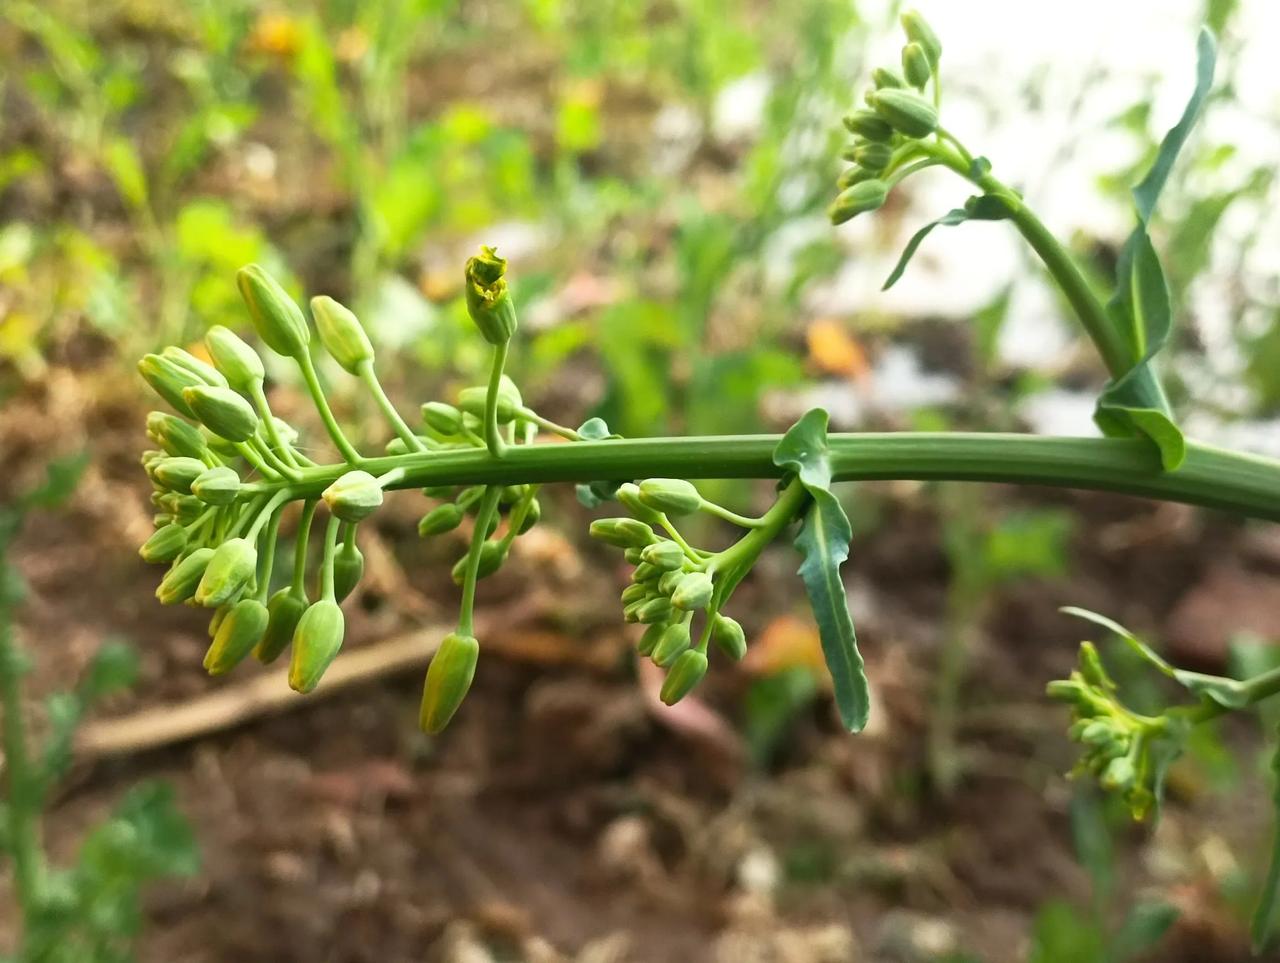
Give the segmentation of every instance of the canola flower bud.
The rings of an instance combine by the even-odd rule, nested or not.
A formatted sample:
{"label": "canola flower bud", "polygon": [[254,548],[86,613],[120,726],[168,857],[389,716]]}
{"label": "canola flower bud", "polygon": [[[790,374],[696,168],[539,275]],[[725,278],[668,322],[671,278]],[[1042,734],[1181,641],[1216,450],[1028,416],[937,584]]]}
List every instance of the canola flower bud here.
{"label": "canola flower bud", "polygon": [[911,138],[923,138],[933,133],[937,128],[939,120],[937,111],[933,105],[917,94],[908,90],[885,89],[876,92],[872,98],[874,110],[897,131]]}
{"label": "canola flower bud", "polygon": [[190,493],[192,484],[206,469],[206,465],[198,459],[189,457],[167,457],[155,463],[149,476],[163,488],[173,492]]}
{"label": "canola flower bud", "polygon": [[1101,689],[1114,692],[1118,687],[1107,671],[1096,648],[1092,642],[1082,642],[1079,651],[1079,662],[1080,672],[1085,681],[1094,686]]}
{"label": "canola flower bud", "polygon": [[208,635],[211,640],[215,638],[222,623],[234,607],[231,605],[225,605],[216,609],[210,620],[208,627]]}
{"label": "canola flower bud", "polygon": [[589,529],[590,536],[611,545],[621,548],[641,548],[655,541],[653,529],[646,523],[627,517],[599,519],[592,522]]}
{"label": "canola flower bud", "polygon": [[[523,405],[522,396],[514,382],[504,374],[500,378],[496,402],[497,420],[503,424],[515,419],[519,410]],[[473,386],[462,390],[459,394],[459,407],[465,412],[477,418],[484,418],[488,390],[487,386]]]}
{"label": "canola flower bud", "polygon": [[257,551],[253,544],[245,538],[237,537],[228,540],[218,547],[206,567],[194,596],[196,602],[203,606],[212,608],[231,602],[247,587],[254,577],[257,563]]}
{"label": "canola flower bud", "polygon": [[690,648],[691,642],[690,628],[686,622],[678,622],[669,625],[656,645],[652,653],[652,662],[661,667],[666,667],[672,664],[682,653]]}
{"label": "canola flower bud", "polygon": [[517,529],[517,535],[524,535],[534,527],[540,521],[542,512],[541,503],[535,498],[529,502],[526,512]]}
{"label": "canola flower bud", "polygon": [[693,484],[684,479],[652,478],[641,481],[639,485],[639,498],[642,503],[651,509],[673,515],[686,515],[698,510],[703,502],[701,495]]}
{"label": "canola flower bud", "polygon": [[666,623],[672,615],[672,601],[664,597],[655,597],[642,602],[635,612],[637,621],[644,624]]}
{"label": "canola flower bud", "polygon": [[876,178],[874,173],[857,166],[853,166],[845,169],[839,176],[836,183],[838,191],[843,192],[855,184]]}
{"label": "canola flower bud", "polygon": [[186,370],[200,383],[216,387],[227,387],[228,383],[225,377],[213,366],[196,357],[186,350],[176,346],[170,346],[162,349],[161,356],[180,368]]}
{"label": "canola flower bud", "polygon": [[685,573],[682,569],[678,569],[664,572],[660,577],[657,584],[657,589],[659,593],[665,596],[670,597],[678,584],[683,578]]}
{"label": "canola flower bud", "polygon": [[1132,787],[1136,779],[1137,774],[1133,762],[1126,756],[1121,756],[1111,760],[1102,772],[1099,778],[1100,786],[1109,791],[1125,790]]}
{"label": "canola flower bud", "polygon": [[156,591],[156,597],[161,604],[170,605],[186,601],[193,596],[214,554],[214,549],[205,547],[197,549],[176,563],[162,579]]}
{"label": "canola flower bud", "polygon": [[624,560],[629,564],[635,566],[640,564],[644,561],[643,556],[643,549],[638,547],[630,547],[624,550]]}
{"label": "canola flower bud", "polygon": [[[404,438],[398,436],[389,440],[384,447],[385,454],[392,456],[401,456],[412,453],[419,449],[411,449]],[[425,448],[432,448],[438,445],[436,441],[421,435],[415,435],[416,440]]]}
{"label": "canola flower bud", "polygon": [[710,602],[714,587],[712,577],[704,572],[694,572],[686,575],[678,582],[671,596],[672,605],[684,611],[691,611],[705,608]]}
{"label": "canola flower bud", "polygon": [[674,662],[668,672],[660,691],[660,698],[663,703],[670,706],[678,702],[700,682],[707,672],[708,660],[705,653],[697,650],[685,650]]}
{"label": "canola flower bud", "polygon": [[732,618],[717,613],[712,620],[711,635],[712,641],[730,658],[738,662],[745,657],[747,650],[745,634],[740,624]]}
{"label": "canola flower bud", "polygon": [[257,599],[247,598],[236,603],[220,621],[212,643],[205,654],[203,665],[208,673],[215,676],[226,673],[237,665],[259,644],[269,623],[269,613],[267,607]]}
{"label": "canola flower bud", "polygon": [[421,409],[422,419],[428,428],[444,436],[452,436],[461,434],[463,430],[462,413],[455,407],[446,403],[433,401],[423,404]]}
{"label": "canola flower bud", "polygon": [[357,374],[361,365],[374,360],[374,350],[369,338],[355,314],[335,299],[324,295],[313,297],[310,303],[313,317],[321,343],[338,364],[350,373]]}
{"label": "canola flower bud", "polygon": [[234,470],[224,465],[204,470],[191,484],[191,493],[206,504],[222,506],[231,504],[238,495],[241,485],[240,475]]}
{"label": "canola flower bud", "polygon": [[663,571],[648,563],[642,562],[634,569],[632,577],[633,581],[639,583],[659,580]]}
{"label": "canola flower bud", "polygon": [[892,71],[886,68],[876,68],[872,73],[872,79],[877,90],[893,89],[897,89],[905,87],[904,80]]}
{"label": "canola flower bud", "polygon": [[645,599],[641,599],[632,602],[625,605],[622,612],[624,621],[628,623],[635,623],[639,621],[639,611],[646,601]]}
{"label": "canola flower bud", "polygon": [[941,42],[929,24],[919,12],[914,9],[901,14],[900,21],[906,35],[911,42],[919,45],[925,54],[932,69],[936,71],[939,63],[942,50]]}
{"label": "canola flower bud", "polygon": [[185,369],[156,354],[147,354],[137,363],[138,371],[151,388],[176,411],[180,414],[191,418],[195,417],[193,410],[183,397],[183,390],[204,383]]}
{"label": "canola flower bud", "polygon": [[459,525],[465,513],[460,507],[453,503],[445,503],[434,508],[420,519],[418,526],[419,537],[427,537],[445,533],[454,529]]}
{"label": "canola flower bud", "polygon": [[139,549],[139,556],[148,563],[172,562],[184,550],[187,540],[187,534],[184,527],[175,523],[170,523],[156,530]]}
{"label": "canola flower bud", "polygon": [[893,130],[886,121],[872,110],[864,109],[859,109],[844,117],[842,121],[849,132],[864,140],[874,142],[889,142],[893,135]]}
{"label": "canola flower bud", "polygon": [[911,86],[922,89],[927,85],[932,75],[932,64],[922,45],[914,41],[905,45],[902,51],[902,65],[905,78]]}
{"label": "canola flower bud", "polygon": [[207,426],[201,425],[199,430],[210,450],[220,457],[228,460],[240,457],[240,453],[232,442],[210,431]]}
{"label": "canola flower bud", "polygon": [[[480,550],[477,578],[481,579],[492,575],[501,567],[507,556],[506,550],[500,542],[489,541],[484,543]],[[456,585],[461,585],[464,579],[469,555],[464,555],[454,566],[451,573],[452,579]]]}
{"label": "canola flower bud", "polygon": [[340,606],[332,600],[322,599],[309,606],[300,617],[292,639],[292,650],[288,676],[289,686],[300,693],[309,693],[315,688],[323,674],[340,650],[345,630],[345,620]]}
{"label": "canola flower bud", "polygon": [[507,261],[496,254],[495,248],[483,246],[479,254],[467,260],[465,271],[465,297],[468,313],[487,342],[499,346],[509,341],[517,328],[517,317],[504,275]]}
{"label": "canola flower bud", "polygon": [[685,562],[685,555],[683,549],[675,542],[669,539],[663,539],[643,548],[639,554],[642,561],[662,571],[668,572],[680,570]]}
{"label": "canola flower bud", "polygon": [[864,143],[855,148],[851,159],[861,168],[877,174],[887,168],[892,158],[892,150],[889,145],[881,143]]}
{"label": "canola flower bud", "polygon": [[888,192],[888,185],[878,178],[859,182],[840,193],[827,212],[832,222],[837,225],[844,223],[859,214],[875,210],[883,206]]}
{"label": "canola flower bud", "polygon": [[265,370],[262,360],[251,346],[228,328],[217,324],[206,333],[205,344],[216,367],[225,377],[229,386],[239,391],[248,391],[265,379]]}
{"label": "canola flower bud", "polygon": [[244,442],[252,438],[258,426],[258,416],[248,401],[230,388],[199,385],[185,389],[182,396],[200,421],[212,432],[230,442]]}
{"label": "canola flower bud", "polygon": [[446,636],[432,659],[425,677],[419,717],[420,726],[426,733],[437,734],[446,727],[460,706],[473,682],[479,654],[479,643],[475,637],[455,632]]}
{"label": "canola flower bud", "polygon": [[645,656],[651,655],[669,626],[663,623],[655,623],[648,626],[639,640],[636,647],[638,654]]}
{"label": "canola flower bud", "polygon": [[252,264],[241,269],[237,274],[237,285],[248,309],[255,328],[261,338],[272,350],[286,357],[301,358],[307,351],[310,340],[310,331],[301,309],[277,281],[258,265]]}
{"label": "canola flower bud", "polygon": [[440,500],[454,499],[458,491],[457,486],[445,485],[439,485],[437,486],[429,486],[422,489],[422,494],[429,498]]}
{"label": "canola flower bud", "polygon": [[383,504],[383,491],[381,485],[373,475],[363,470],[351,470],[342,475],[323,491],[322,496],[331,513],[336,517],[347,522],[359,522],[371,515]]}
{"label": "canola flower bud", "polygon": [[353,541],[343,544],[334,559],[334,591],[336,600],[340,603],[352,592],[364,574],[364,560],[363,555]]}
{"label": "canola flower bud", "polygon": [[162,412],[152,412],[147,415],[146,427],[147,435],[169,455],[196,458],[201,458],[207,454],[207,446],[198,428],[178,417]]}
{"label": "canola flower bud", "polygon": [[274,593],[267,603],[268,621],[263,636],[256,646],[254,652],[255,657],[263,664],[268,664],[274,661],[290,643],[299,622],[308,605],[305,595],[294,592],[291,587],[285,587]]}

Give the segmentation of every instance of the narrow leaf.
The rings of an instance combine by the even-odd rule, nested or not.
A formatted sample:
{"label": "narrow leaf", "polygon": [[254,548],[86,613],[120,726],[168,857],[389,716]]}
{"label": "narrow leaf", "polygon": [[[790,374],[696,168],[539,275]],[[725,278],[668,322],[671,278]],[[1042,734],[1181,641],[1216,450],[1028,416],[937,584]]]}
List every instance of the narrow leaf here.
{"label": "narrow leaf", "polygon": [[1151,948],[1163,938],[1179,917],[1179,909],[1170,903],[1158,902],[1141,902],[1131,910],[1111,941],[1111,959],[1117,963],[1133,958]]}
{"label": "narrow leaf", "polygon": [[[1009,213],[1003,201],[993,195],[976,195],[969,198],[963,208],[957,208],[952,210],[918,230],[909,240],[893,270],[882,286],[882,290],[888,290],[901,278],[907,266],[926,237],[938,226],[954,226],[972,220],[994,221],[1007,218]],[[975,160],[975,170],[980,162]],[[985,163],[985,158],[978,159]]]}
{"label": "narrow leaf", "polygon": [[828,414],[819,408],[807,412],[787,433],[774,451],[774,464],[793,471],[812,499],[794,543],[803,556],[799,572],[812,606],[827,667],[833,679],[836,703],[845,728],[854,733],[865,728],[870,708],[870,692],[839,568],[848,556],[853,531],[841,505],[829,489],[832,475],[826,431]]}
{"label": "narrow leaf", "polygon": [[1275,813],[1271,856],[1263,889],[1252,920],[1251,933],[1254,954],[1259,955],[1266,949],[1273,935],[1277,911],[1280,907],[1280,743],[1278,743],[1271,765],[1273,784],[1272,790]]}

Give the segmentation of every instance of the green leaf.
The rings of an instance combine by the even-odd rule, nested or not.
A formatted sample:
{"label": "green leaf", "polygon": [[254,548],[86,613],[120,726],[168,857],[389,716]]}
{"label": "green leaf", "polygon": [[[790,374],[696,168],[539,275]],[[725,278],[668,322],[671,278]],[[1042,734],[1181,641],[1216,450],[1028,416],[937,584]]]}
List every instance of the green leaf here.
{"label": "green leaf", "polygon": [[888,290],[901,278],[907,266],[926,237],[938,226],[955,226],[971,220],[982,220],[991,221],[1004,219],[1009,216],[1008,209],[1002,200],[993,195],[976,195],[969,198],[964,207],[952,210],[918,230],[909,240],[893,270],[882,286],[882,290]]}
{"label": "green leaf", "polygon": [[1139,903],[1133,907],[1111,940],[1109,959],[1117,963],[1134,957],[1149,949],[1159,942],[1179,917],[1178,907],[1164,902],[1154,901]]}
{"label": "green leaf", "polygon": [[133,144],[124,138],[116,138],[107,143],[103,156],[103,160],[121,196],[131,208],[140,209],[146,205],[148,197],[148,188],[146,175],[139,155]]}
{"label": "green leaf", "polygon": [[829,415],[820,408],[808,411],[785,435],[774,451],[773,462],[780,467],[793,471],[812,499],[794,543],[804,557],[799,570],[817,622],[824,658],[834,683],[835,698],[844,726],[853,733],[864,729],[869,715],[870,693],[863,660],[859,652],[844,585],[838,569],[848,556],[852,535],[851,526],[838,500],[829,491],[832,476],[826,430]]}
{"label": "green leaf", "polygon": [[1273,784],[1272,789],[1275,814],[1271,856],[1263,888],[1251,923],[1251,935],[1254,955],[1259,955],[1266,949],[1273,936],[1277,911],[1280,907],[1280,743],[1279,741],[1271,765]]}

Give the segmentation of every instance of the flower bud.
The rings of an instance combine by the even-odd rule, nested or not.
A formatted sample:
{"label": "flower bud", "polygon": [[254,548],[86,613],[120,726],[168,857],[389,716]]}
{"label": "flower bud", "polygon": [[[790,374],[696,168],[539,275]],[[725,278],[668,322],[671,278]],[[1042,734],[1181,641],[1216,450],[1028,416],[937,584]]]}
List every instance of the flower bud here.
{"label": "flower bud", "polygon": [[745,656],[747,649],[745,634],[740,624],[732,618],[717,613],[712,620],[711,637],[713,642],[730,658],[739,661]]}
{"label": "flower bud", "polygon": [[[489,541],[484,543],[480,550],[477,578],[482,579],[495,573],[501,566],[507,557],[505,550],[500,542]],[[451,573],[453,582],[458,585],[463,585],[469,555],[464,555],[454,566]]]}
{"label": "flower bud", "polygon": [[642,602],[636,612],[637,621],[645,624],[666,623],[672,615],[672,602],[667,598],[659,596]]}
{"label": "flower bud", "polygon": [[874,142],[887,142],[891,140],[893,134],[893,130],[884,119],[871,110],[859,109],[843,118],[844,126],[854,135],[864,140]]}
{"label": "flower bud", "polygon": [[254,385],[262,382],[266,376],[262,360],[252,347],[228,328],[217,324],[209,330],[205,337],[205,345],[216,367],[225,377],[229,386],[239,391],[248,392]]}
{"label": "flower bud", "polygon": [[653,478],[642,481],[639,485],[639,500],[648,507],[657,511],[675,515],[684,515],[696,511],[701,507],[703,500],[696,487],[691,483],[682,479]]}
{"label": "flower bud", "polygon": [[139,373],[153,390],[181,415],[194,418],[194,412],[182,396],[183,390],[203,383],[189,372],[157,354],[147,354],[138,363]]}
{"label": "flower bud", "polygon": [[624,560],[629,564],[634,566],[640,564],[644,561],[643,556],[643,548],[631,547],[624,550]]}
{"label": "flower bud", "polygon": [[199,430],[210,450],[220,457],[226,459],[234,459],[240,457],[240,453],[232,442],[215,434],[202,424]]}
{"label": "flower bud", "polygon": [[639,621],[639,612],[641,608],[645,603],[647,599],[640,599],[627,604],[624,606],[622,614],[625,622],[630,623],[634,623]]}
{"label": "flower bud", "polygon": [[309,693],[315,688],[324,672],[340,650],[345,630],[345,620],[341,609],[335,601],[323,599],[309,606],[300,617],[292,641],[292,651],[288,677],[290,687],[301,693]]}
{"label": "flower bud", "polygon": [[650,594],[648,585],[638,583],[634,583],[628,585],[622,592],[620,598],[621,603],[626,606],[634,602],[646,600]]}
{"label": "flower bud", "polygon": [[290,643],[299,622],[308,605],[305,595],[293,591],[291,587],[285,587],[276,592],[267,603],[268,620],[265,632],[255,648],[255,656],[262,664],[268,664],[274,661]]}
{"label": "flower bud", "polygon": [[300,358],[307,350],[310,339],[310,332],[303,314],[298,305],[266,271],[256,264],[250,264],[237,273],[237,284],[248,309],[254,326],[262,340],[273,350],[286,357]]}
{"label": "flower bud", "polygon": [[903,72],[909,84],[914,87],[923,89],[928,83],[932,74],[932,66],[928,57],[922,46],[916,42],[911,42],[904,46],[902,53],[902,62]]}
{"label": "flower bud", "polygon": [[694,572],[685,575],[678,583],[671,596],[672,606],[687,611],[691,611],[705,608],[711,599],[714,587],[712,577],[704,572]]}
{"label": "flower bud", "polygon": [[678,569],[664,572],[660,577],[657,583],[657,589],[659,593],[665,596],[670,597],[679,583],[683,578],[685,574],[682,570]]}
{"label": "flower bud", "polygon": [[662,623],[655,623],[648,626],[642,635],[636,646],[639,655],[648,656],[652,653],[669,626]]}
{"label": "flower bud", "polygon": [[495,248],[484,246],[479,253],[467,261],[465,271],[465,296],[468,313],[487,342],[499,346],[509,341],[517,328],[517,318],[504,275],[507,261],[496,254]]}
{"label": "flower bud", "polygon": [[444,639],[431,661],[425,678],[419,718],[421,729],[432,734],[439,733],[445,728],[461,704],[473,681],[479,654],[479,642],[473,636],[450,632]]}
{"label": "flower bud", "polygon": [[215,638],[220,627],[224,620],[230,613],[234,606],[230,605],[224,605],[215,609],[214,613],[210,620],[208,627],[208,635],[211,640]]}
{"label": "flower bud", "polygon": [[446,437],[462,434],[463,428],[462,414],[457,408],[446,403],[433,401],[423,404],[421,409],[423,422],[432,430]]}
{"label": "flower bud", "polygon": [[184,389],[183,398],[195,413],[196,417],[215,434],[231,442],[244,442],[253,437],[258,425],[258,417],[251,405],[241,396],[229,388],[199,385]]}
{"label": "flower bud", "polygon": [[875,179],[875,174],[857,166],[853,166],[845,169],[838,178],[836,184],[838,191],[843,192],[855,184],[865,181]]}
{"label": "flower bud", "polygon": [[[496,407],[498,422],[505,423],[514,420],[523,404],[523,399],[517,387],[509,377],[501,375],[499,384]],[[484,417],[488,386],[474,386],[462,390],[459,394],[459,407],[465,412],[481,419]]]}
{"label": "flower bud", "polygon": [[194,597],[198,604],[212,608],[232,601],[247,587],[254,577],[257,563],[257,551],[253,544],[245,538],[237,537],[228,540],[217,548],[202,576]]}
{"label": "flower bud", "polygon": [[1107,671],[1094,644],[1088,641],[1081,643],[1079,653],[1079,664],[1081,674],[1086,681],[1097,688],[1114,692],[1117,688],[1116,684]]}
{"label": "flower bud", "polygon": [[878,143],[864,143],[855,148],[851,160],[863,169],[875,173],[882,171],[888,166],[892,158],[892,149],[888,144]]}
{"label": "flower bud", "polygon": [[438,506],[429,512],[419,521],[418,530],[420,537],[427,537],[445,533],[454,529],[459,525],[464,515],[464,511],[454,503],[446,503]]}
{"label": "flower bud", "polygon": [[886,89],[876,92],[872,99],[875,111],[889,123],[895,130],[909,137],[922,138],[932,134],[938,126],[938,115],[934,106],[917,94],[906,90]]}
{"label": "flower bud", "polygon": [[162,579],[156,591],[156,596],[162,605],[170,605],[185,601],[193,596],[215,552],[213,548],[199,548],[176,563]]}
{"label": "flower bud", "polygon": [[632,576],[633,581],[639,583],[657,581],[663,573],[660,569],[646,562],[641,562],[634,570]]}
{"label": "flower bud", "polygon": [[216,387],[228,387],[228,382],[217,369],[183,349],[175,346],[170,346],[162,349],[161,356],[178,367],[187,371],[200,383]]}
{"label": "flower bud", "polygon": [[377,479],[368,472],[361,470],[351,470],[342,475],[323,491],[322,496],[331,513],[341,520],[354,523],[362,521],[378,509],[383,501],[383,490]]}
{"label": "flower bud", "polygon": [[193,481],[206,471],[206,465],[198,459],[187,457],[167,457],[154,464],[150,474],[151,478],[163,488],[173,492],[190,493]]}
{"label": "flower bud", "polygon": [[905,87],[905,83],[902,78],[892,71],[885,68],[876,68],[872,73],[872,78],[877,90],[892,89],[896,89]]}
{"label": "flower bud", "polygon": [[525,514],[517,529],[517,535],[524,535],[529,531],[540,521],[542,512],[540,503],[535,497],[529,503]]}
{"label": "flower bud", "polygon": [[205,470],[191,483],[191,493],[206,504],[219,506],[231,504],[235,499],[241,487],[241,479],[236,471],[226,466],[219,466]]}
{"label": "flower bud", "polygon": [[631,518],[620,517],[614,518],[599,519],[592,522],[589,529],[590,536],[613,546],[625,549],[631,547],[641,548],[655,541],[653,530],[648,524]]}
{"label": "flower bud", "polygon": [[700,682],[705,675],[708,667],[708,660],[705,653],[695,650],[685,650],[675,661],[668,672],[660,691],[660,698],[663,703],[670,706],[678,702]]}
{"label": "flower bud", "polygon": [[1128,789],[1133,785],[1136,778],[1136,772],[1133,762],[1126,756],[1121,756],[1111,760],[1103,771],[1099,779],[1099,783],[1105,790],[1114,791]]}
{"label": "flower bud", "polygon": [[256,599],[246,598],[237,602],[221,620],[213,640],[204,657],[203,666],[210,675],[220,675],[229,671],[242,661],[260,642],[269,623],[268,608]]}
{"label": "flower bud", "polygon": [[361,365],[374,360],[374,349],[365,331],[354,313],[333,298],[326,296],[318,296],[311,299],[311,309],[321,343],[338,364],[350,373],[356,374]]}
{"label": "flower bud", "polygon": [[681,569],[685,562],[685,555],[683,549],[675,542],[669,539],[663,539],[647,546],[641,550],[641,557],[644,562],[666,572],[675,571]]}
{"label": "flower bud", "polygon": [[878,209],[883,205],[888,193],[888,184],[878,179],[862,181],[851,186],[839,195],[828,211],[831,221],[835,224],[841,224],[862,213]]}
{"label": "flower bud", "polygon": [[678,622],[668,626],[652,652],[652,661],[660,667],[665,667],[672,664],[680,654],[689,649],[691,642],[690,628],[686,622]]}
{"label": "flower bud", "polygon": [[911,10],[901,14],[900,21],[907,36],[910,41],[920,46],[925,54],[931,67],[936,71],[939,63],[942,50],[941,42],[923,16],[917,10]]}
{"label": "flower bud", "polygon": [[352,592],[364,574],[364,557],[354,542],[345,542],[336,555],[334,561],[334,590],[336,600],[340,603]]}
{"label": "flower bud", "polygon": [[[404,438],[398,436],[390,439],[384,447],[385,454],[389,456],[401,456],[416,452],[420,449],[410,447]],[[427,438],[421,435],[415,435],[416,440],[424,447],[432,447],[438,444],[435,440]]]}
{"label": "flower bud", "polygon": [[198,428],[175,416],[162,412],[151,412],[147,418],[147,435],[169,455],[196,458],[202,458],[207,452],[207,446]]}
{"label": "flower bud", "polygon": [[170,523],[156,530],[139,549],[139,556],[148,563],[170,562],[179,556],[186,546],[187,534],[184,527],[175,523]]}

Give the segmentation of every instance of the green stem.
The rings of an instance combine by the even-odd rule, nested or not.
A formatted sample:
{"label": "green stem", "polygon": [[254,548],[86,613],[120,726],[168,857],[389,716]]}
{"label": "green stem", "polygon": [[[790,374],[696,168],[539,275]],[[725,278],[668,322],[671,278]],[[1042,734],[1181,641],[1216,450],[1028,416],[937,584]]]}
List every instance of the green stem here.
{"label": "green stem", "polygon": [[305,582],[308,542],[314,516],[318,506],[318,501],[313,499],[305,502],[300,518],[296,538],[294,567],[291,590],[295,596],[306,598]]}
{"label": "green stem", "polygon": [[396,433],[413,451],[424,451],[425,447],[417,436],[404,421],[386,394],[376,374],[372,361],[366,361],[358,366],[358,375],[373,397],[383,415]]}
{"label": "green stem", "polygon": [[313,402],[330,437],[348,465],[355,466],[359,465],[363,459],[345,436],[335,418],[320,384],[312,359],[304,352],[296,358],[308,390],[312,397]]}
{"label": "green stem", "polygon": [[582,440],[580,434],[575,430],[558,424],[542,416],[530,408],[522,407],[517,410],[517,416],[526,422],[530,422],[544,430],[560,436],[572,441]]}
{"label": "green stem", "polygon": [[[1158,455],[1148,441],[1137,439],[1050,437],[1008,433],[906,432],[834,434],[828,438],[834,480],[947,480],[992,482],[1100,490],[1210,507],[1258,519],[1280,521],[1280,461],[1188,441],[1186,461],[1174,472],[1162,472]],[[780,435],[755,435],[601,440],[565,445],[514,446],[499,459],[482,450],[451,450],[367,459],[364,467],[376,476],[401,466],[405,475],[389,488],[404,489],[446,485],[504,485],[537,482],[587,482],[601,478],[673,477],[692,478],[778,478],[784,473],[771,460]],[[303,469],[297,482],[286,483],[297,498],[315,498],[348,468],[343,464]],[[276,490],[282,483],[261,480],[244,486],[244,497]]]}
{"label": "green stem", "polygon": [[464,635],[474,635],[474,605],[480,560],[480,551],[486,539],[490,521],[498,506],[502,487],[497,485],[492,485],[485,488],[475,519],[471,543],[464,575],[458,625],[458,632]]}
{"label": "green stem", "polygon": [[262,474],[267,479],[280,479],[279,471],[267,463],[251,444],[246,442],[238,442],[233,445],[245,460]]}
{"label": "green stem", "polygon": [[330,516],[325,529],[322,565],[320,576],[319,594],[322,599],[331,602],[336,600],[334,561],[336,552],[338,530],[342,522],[335,516]]}
{"label": "green stem", "polygon": [[509,348],[509,342],[505,342],[494,346],[493,361],[487,390],[485,412],[485,441],[490,454],[496,458],[502,457],[506,449],[506,443],[502,438],[498,430],[497,411],[498,394],[501,386],[501,379]]}
{"label": "green stem", "polygon": [[37,913],[43,874],[43,859],[40,849],[40,832],[38,803],[33,792],[36,776],[32,769],[24,719],[21,680],[26,671],[25,660],[14,639],[8,611],[0,608],[0,711],[3,723],[5,794],[8,805],[7,840],[13,866],[14,888],[24,918],[30,919]]}
{"label": "green stem", "polygon": [[763,524],[763,519],[744,516],[716,503],[704,499],[699,510],[705,513],[745,528],[757,528]]}
{"label": "green stem", "polygon": [[761,524],[752,530],[732,546],[713,557],[708,571],[716,571],[725,573],[718,583],[713,605],[717,611],[723,606],[738,584],[766,547],[774,541],[794,518],[807,498],[807,491],[798,479],[793,478],[779,495],[775,502],[761,519]]}
{"label": "green stem", "polygon": [[261,417],[266,434],[271,446],[279,455],[289,468],[297,468],[298,464],[295,455],[290,446],[284,443],[266,397],[262,382],[258,380],[251,384],[251,391],[252,399]]}

